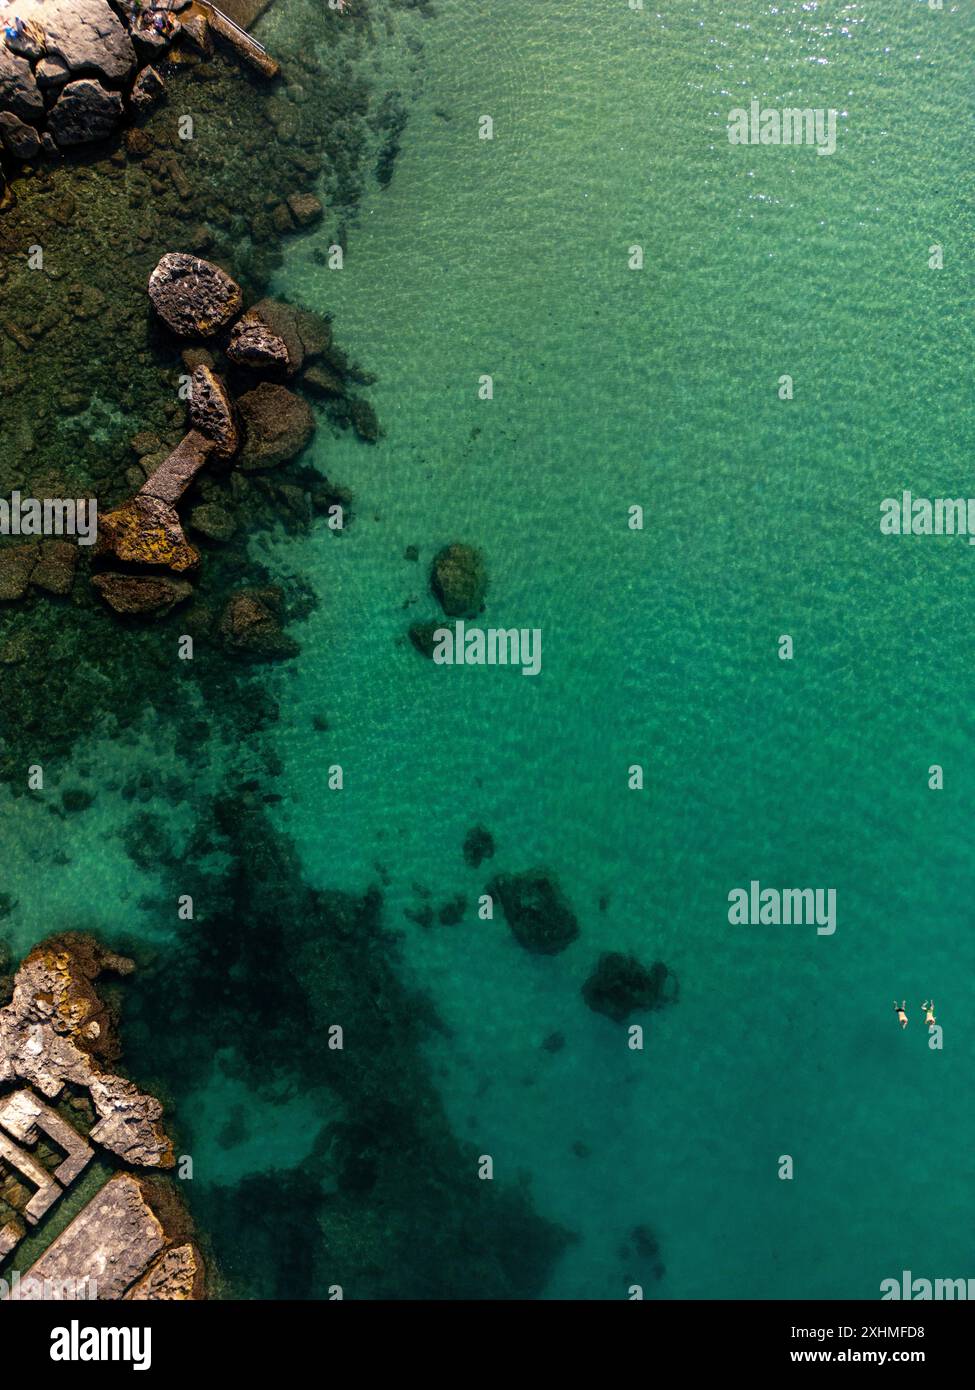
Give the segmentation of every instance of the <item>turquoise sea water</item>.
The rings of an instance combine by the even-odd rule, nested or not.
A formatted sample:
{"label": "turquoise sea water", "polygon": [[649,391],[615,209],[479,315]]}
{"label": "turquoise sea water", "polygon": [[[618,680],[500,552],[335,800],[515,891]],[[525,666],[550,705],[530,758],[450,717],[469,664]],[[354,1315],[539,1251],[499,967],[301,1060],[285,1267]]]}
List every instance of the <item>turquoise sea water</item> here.
{"label": "turquoise sea water", "polygon": [[[974,1059],[962,992],[974,961],[969,834],[975,790],[965,589],[975,554],[962,539],[881,537],[878,504],[887,495],[967,496],[973,415],[969,388],[972,212],[966,189],[973,20],[967,8],[920,3],[729,5],[693,0],[633,12],[623,0],[497,0],[488,7],[441,0],[434,13],[373,6],[375,80],[399,80],[409,117],[389,187],[371,184],[348,228],[340,273],[315,258],[347,223],[344,208],[292,246],[274,293],[333,315],[336,337],[379,381],[370,391],[386,434],[372,449],[320,422],[310,459],[356,495],[349,533],[254,539],[254,561],[310,579],[322,603],[296,631],[303,655],[266,676],[280,703],[276,823],[298,844],[304,876],[321,890],[383,888],[386,924],[404,933],[404,972],[429,993],[449,1030],[427,1046],[455,1132],[493,1158],[499,1181],[527,1180],[538,1211],[577,1233],[545,1296],[622,1299],[635,1281],[653,1298],[876,1297],[886,1276],[969,1277],[973,1122],[965,1094]],[[178,1097],[201,1188],[302,1165],[331,1102],[277,1087],[249,1096],[217,1057],[208,1083]],[[407,626],[438,612],[426,586],[431,557],[453,539],[481,547],[491,575],[484,624],[542,629],[543,671],[434,667],[412,649]],[[153,881],[127,861],[115,832],[131,810],[103,792],[80,828],[65,826],[58,888],[82,925],[166,950],[172,930],[141,904]],[[526,954],[503,921],[479,922],[475,904],[490,874],[538,865],[556,875],[582,923],[579,939],[554,958]],[[665,961],[681,980],[678,1004],[647,1017],[645,1050],[629,1052],[624,1029],[585,1007],[579,988],[606,949]],[[835,107],[841,114],[836,152],[729,145],[727,112],[757,97],[764,106]],[[728,925],[728,892],[749,883],[836,888],[838,929]],[[132,747],[79,750],[95,786],[108,757],[146,768],[175,762],[150,725]],[[10,888],[24,903],[47,825],[24,820]],[[277,0],[258,32],[287,63],[290,26],[312,0]],[[492,831],[497,854],[477,871],[465,867],[460,845],[476,822]],[[406,916],[428,897],[435,909],[462,894],[464,921],[425,929]],[[654,1231],[666,1274],[622,1250],[638,1225]],[[945,1048],[930,1051],[918,1005],[934,995]],[[41,930],[23,909],[8,933],[24,949]],[[197,772],[218,780],[221,750],[209,749]],[[901,1034],[890,1006],[906,996],[912,1024]],[[627,788],[632,763],[646,768],[645,790]],[[928,790],[930,765],[944,766],[944,791]],[[944,245],[944,270],[927,268],[931,244]],[[780,635],[794,638],[794,660],[778,659]],[[794,377],[795,399],[778,399],[781,375]],[[630,506],[644,507],[644,530],[628,529]],[[494,399],[477,399],[483,373],[494,378]],[[344,768],[344,790],[328,789],[333,764]]]}
{"label": "turquoise sea water", "polygon": [[[324,603],[306,626],[287,742],[288,825],[316,882],[362,887],[385,865],[390,915],[414,901],[413,882],[471,903],[463,927],[408,930],[410,962],[455,1031],[439,1050],[454,1123],[507,1171],[529,1169],[538,1206],[584,1235],[560,1265],[552,1296],[624,1297],[618,1246],[639,1221],[657,1232],[668,1273],[652,1290],[664,1297],[878,1296],[880,1279],[904,1269],[968,1273],[972,1127],[963,1084],[973,1062],[959,987],[973,961],[969,840],[973,782],[964,591],[972,554],[963,540],[880,537],[879,501],[890,494],[968,495],[971,205],[962,195],[972,15],[915,4],[732,6],[687,2],[633,12],[622,2],[445,5],[417,26],[425,74],[391,186],[367,198],[341,273],[322,271],[298,243],[277,288],[333,315],[339,336],[381,379],[373,394],[388,435],[368,454],[343,438],[320,438],[315,461],[358,495],[354,538],[316,537],[287,559],[314,575]],[[401,641],[408,620],[434,614],[423,580],[432,553],[453,538],[483,546],[492,576],[485,621],[543,629],[543,674],[431,667]],[[584,925],[579,941],[556,959],[526,957],[504,926],[474,919],[480,880],[458,857],[464,830],[477,819],[492,829],[505,868],[544,863],[557,872]],[[619,1028],[584,1008],[577,990],[601,948],[663,958],[681,977],[681,1003],[649,1020],[646,1051],[628,1054]],[[726,115],[755,96],[766,106],[834,107],[841,112],[837,153],[729,145]],[[728,926],[727,892],[749,882],[836,887],[839,929]],[[934,994],[945,1029],[944,1051],[928,1051],[917,1005]],[[333,725],[328,741],[300,732],[323,704]],[[912,1002],[912,1026],[901,1036],[889,1004],[895,994]],[[646,765],[647,790],[627,790],[629,764]],[[327,791],[326,766],[345,767],[346,790]],[[568,1039],[559,1054],[538,1051],[553,1029]],[[479,374],[494,376],[494,401],[477,400]],[[930,764],[945,766],[945,791],[928,790]],[[645,530],[627,530],[629,505],[645,507]],[[927,269],[932,243],[945,245],[945,270]],[[795,1159],[794,1181],[777,1179],[780,1154]],[[794,376],[795,400],[777,399],[781,374]],[[778,660],[780,634],[794,637],[795,660]],[[645,251],[643,272],[626,268],[631,244]],[[494,117],[494,140],[477,139],[481,115]]]}

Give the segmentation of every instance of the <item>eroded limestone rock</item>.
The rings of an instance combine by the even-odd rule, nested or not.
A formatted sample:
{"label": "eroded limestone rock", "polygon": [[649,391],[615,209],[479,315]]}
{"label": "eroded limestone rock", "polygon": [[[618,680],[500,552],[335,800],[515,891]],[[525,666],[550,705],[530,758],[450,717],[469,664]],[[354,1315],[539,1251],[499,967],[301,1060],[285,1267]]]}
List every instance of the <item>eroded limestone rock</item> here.
{"label": "eroded limestone rock", "polygon": [[141,1093],[133,1083],[113,1073],[106,1065],[119,1053],[110,1016],[92,983],[105,969],[128,974],[133,963],[101,948],[93,939],[72,933],[52,938],[32,950],[15,976],[12,1002],[0,1012],[0,1082],[24,1082],[49,1099],[57,1099],[67,1082],[89,1091],[98,1118],[89,1138],[135,1166],[166,1168],[174,1164],[173,1148],[161,1125],[162,1106],[155,1098]]}
{"label": "eroded limestone rock", "polygon": [[186,1301],[200,1299],[203,1295],[203,1266],[199,1251],[191,1242],[166,1249],[150,1268],[124,1295],[125,1300],[140,1301]]}
{"label": "eroded limestone rock", "polygon": [[252,313],[247,313],[234,325],[227,348],[227,357],[236,364],[256,370],[276,370],[284,372],[293,371],[287,345],[282,338],[273,333],[261,319]]}

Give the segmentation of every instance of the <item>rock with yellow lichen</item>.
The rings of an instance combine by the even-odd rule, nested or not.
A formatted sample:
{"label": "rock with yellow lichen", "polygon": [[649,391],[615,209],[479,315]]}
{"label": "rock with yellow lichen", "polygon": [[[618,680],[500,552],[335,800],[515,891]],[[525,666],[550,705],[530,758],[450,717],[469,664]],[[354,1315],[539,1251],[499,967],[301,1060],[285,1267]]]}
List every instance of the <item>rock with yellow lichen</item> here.
{"label": "rock with yellow lichen", "polygon": [[12,1002],[0,1011],[0,1083],[27,1083],[51,1101],[59,1097],[67,1083],[88,1090],[97,1116],[89,1138],[132,1165],[165,1169],[174,1165],[173,1148],[161,1125],[162,1105],[110,1069],[119,1052],[111,1015],[92,983],[102,972],[129,973],[133,963],[104,949],[90,937],[72,933],[53,937],[33,949],[15,975]]}
{"label": "rock with yellow lichen", "polygon": [[179,574],[194,569],[199,564],[200,554],[187,540],[174,507],[152,496],[140,493],[117,509],[100,518],[96,554],[111,553],[124,562],[167,568]]}

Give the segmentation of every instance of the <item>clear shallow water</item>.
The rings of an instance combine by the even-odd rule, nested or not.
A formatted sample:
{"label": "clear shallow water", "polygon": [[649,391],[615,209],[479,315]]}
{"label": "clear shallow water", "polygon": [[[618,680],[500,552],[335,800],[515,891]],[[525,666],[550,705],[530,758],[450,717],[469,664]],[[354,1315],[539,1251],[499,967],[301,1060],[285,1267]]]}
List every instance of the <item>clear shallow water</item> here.
{"label": "clear shallow water", "polygon": [[[313,238],[296,244],[277,290],[334,316],[337,336],[381,380],[372,393],[387,435],[374,450],[320,433],[315,462],[356,491],[356,523],[348,538],[282,544],[280,555],[313,577],[324,603],[306,625],[283,751],[290,797],[285,821],[315,882],[361,888],[384,866],[391,922],[425,885],[436,903],[466,894],[468,921],[427,931],[404,920],[410,964],[455,1032],[436,1049],[453,1121],[507,1172],[528,1169],[539,1208],[581,1232],[549,1291],[553,1296],[624,1297],[620,1243],[642,1221],[658,1233],[667,1276],[647,1291],[662,1297],[878,1296],[880,1279],[903,1268],[967,1272],[971,1118],[962,1087],[972,1061],[958,985],[972,959],[967,817],[972,791],[963,596],[971,552],[963,542],[882,539],[878,502],[908,485],[919,495],[964,495],[972,412],[965,387],[970,217],[959,194],[971,20],[961,13],[788,5],[753,10],[686,3],[658,15],[612,3],[500,4],[480,13],[450,2],[422,23],[424,79],[390,188],[367,197],[339,275],[312,262]],[[431,555],[453,538],[481,545],[492,576],[485,622],[542,627],[544,672],[534,681],[511,671],[432,668],[401,640],[410,620],[435,614],[424,585]],[[545,863],[558,874],[584,925],[579,941],[554,960],[526,957],[503,926],[473,919],[485,874],[464,869],[459,844],[475,820],[492,829],[502,869]],[[681,976],[681,1003],[649,1020],[646,1052],[628,1055],[617,1029],[585,1008],[577,990],[603,948],[662,958]],[[834,106],[842,112],[837,153],[729,146],[726,113],[757,95],[765,106]],[[828,939],[805,927],[728,927],[727,891],[755,876],[764,884],[836,886],[840,929]],[[945,1025],[945,1051],[929,1053],[916,1006],[933,993]],[[913,1026],[901,1037],[889,1007],[894,993],[913,1001]],[[648,790],[627,791],[626,768],[646,764]],[[327,766],[343,764],[347,789],[327,791]],[[945,765],[946,790],[927,790],[927,767]],[[643,533],[625,528],[631,503],[647,509]],[[925,265],[933,241],[946,245],[945,271]],[[494,375],[495,400],[476,400],[480,373]],[[777,638],[793,634],[796,660],[778,661]],[[775,1176],[782,1153],[796,1160],[792,1184]],[[645,247],[646,269],[626,269],[631,244]],[[538,1049],[554,1029],[568,1040],[556,1055]],[[783,372],[795,377],[795,400],[776,398]],[[475,138],[483,113],[494,116],[494,141]],[[317,709],[328,711],[330,734],[310,731]]]}
{"label": "clear shallow water", "polygon": [[[357,497],[349,534],[254,540],[253,558],[312,581],[322,605],[297,631],[303,655],[264,678],[280,701],[276,822],[296,841],[306,879],[325,890],[384,886],[386,923],[404,932],[405,972],[432,995],[449,1032],[428,1049],[455,1131],[493,1157],[499,1181],[527,1174],[538,1210],[580,1234],[546,1290],[549,1297],[621,1298],[635,1279],[651,1297],[876,1297],[885,1276],[966,1277],[971,1271],[971,1055],[961,986],[972,966],[969,833],[973,786],[964,588],[973,553],[964,542],[881,538],[878,502],[886,495],[966,496],[970,446],[970,211],[964,198],[971,18],[959,10],[728,6],[690,2],[636,13],[614,0],[472,6],[444,0],[433,17],[374,6],[373,81],[399,80],[410,114],[389,188],[371,187],[349,229],[345,270],[333,274],[316,262],[344,214],[293,244],[275,292],[334,315],[336,339],[380,380],[369,392],[387,433],[374,449],[321,425],[311,457]],[[72,924],[177,952],[176,926],[150,899],[159,876],[134,866],[119,835],[145,809],[177,837],[188,828],[168,795],[133,804],[108,788],[104,768],[187,774],[151,723],[136,741],[84,749],[66,780],[98,791],[93,809],[63,823],[22,800],[6,892],[19,901],[4,934],[25,950],[59,909]],[[274,1074],[256,1096],[219,1054],[208,1079],[174,1098],[199,1190],[231,1189],[245,1174],[297,1172],[337,1103]],[[426,579],[435,550],[455,538],[483,548],[491,575],[485,622],[543,629],[543,673],[432,667],[405,640],[410,622],[436,615]],[[502,922],[479,923],[474,904],[490,873],[538,864],[556,873],[583,926],[578,941],[554,959],[528,956]],[[628,1053],[622,1031],[586,1008],[578,990],[603,949],[664,959],[681,979],[680,1003],[648,1018],[645,1052]],[[844,112],[836,154],[729,146],[726,113],[756,95],[766,105],[834,106]],[[764,884],[836,887],[839,929],[728,926],[727,893],[755,876]],[[259,31],[286,60],[289,28],[311,0],[278,0]],[[427,894],[435,909],[462,893],[464,923],[424,929],[406,917]],[[476,872],[462,862],[462,838],[477,821],[491,829],[498,852]],[[666,1275],[619,1251],[638,1224],[657,1234]],[[933,993],[946,1033],[943,1053],[928,1051],[917,1005]],[[218,788],[231,758],[208,746],[193,769],[197,786]],[[43,912],[31,916],[32,884],[44,854],[55,855]],[[889,1006],[906,994],[913,1022],[902,1036]],[[778,661],[777,639],[787,631],[797,644],[793,663]],[[645,764],[647,790],[627,790],[627,768]],[[925,266],[932,241],[945,244],[945,270]],[[945,766],[945,791],[927,790],[927,768]],[[146,1082],[151,1047],[126,1054]],[[647,510],[642,533],[625,525],[632,503]],[[482,372],[496,381],[493,401],[476,399]],[[775,395],[783,372],[795,377],[794,401]],[[494,117],[494,141],[476,139],[480,115]],[[793,1183],[775,1176],[784,1153],[796,1160]],[[645,270],[626,269],[632,244],[644,246]],[[344,766],[345,790],[328,790],[331,764]]]}

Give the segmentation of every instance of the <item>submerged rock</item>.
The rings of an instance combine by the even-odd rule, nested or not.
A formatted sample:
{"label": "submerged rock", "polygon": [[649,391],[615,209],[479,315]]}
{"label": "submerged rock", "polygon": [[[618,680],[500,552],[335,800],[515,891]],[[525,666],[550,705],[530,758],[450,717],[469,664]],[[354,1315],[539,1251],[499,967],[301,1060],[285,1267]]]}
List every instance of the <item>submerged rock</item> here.
{"label": "submerged rock", "polygon": [[322,203],[315,195],[308,193],[296,193],[289,196],[287,202],[288,207],[296,223],[301,227],[307,227],[320,220],[323,215],[324,209]]}
{"label": "submerged rock", "polygon": [[469,867],[478,868],[484,859],[493,857],[495,849],[493,837],[485,827],[478,825],[473,827],[468,831],[463,843],[463,855],[465,862]]}
{"label": "submerged rock", "polygon": [[303,374],[301,384],[314,396],[324,398],[339,399],[345,395],[345,385],[341,378],[322,363],[313,363]]}
{"label": "submerged rock", "polygon": [[239,398],[238,406],[245,425],[246,436],[240,457],[240,467],[247,471],[274,467],[294,459],[307,445],[315,429],[314,416],[308,403],[282,385],[264,382]]}
{"label": "submerged rock", "polygon": [[79,559],[79,550],[76,543],[56,540],[45,540],[40,543],[38,560],[31,574],[30,581],[33,586],[59,596],[65,596],[71,591]]}
{"label": "submerged rock", "polygon": [[240,444],[240,433],[237,411],[224,383],[208,365],[202,363],[193,370],[191,381],[190,420],[195,430],[208,438],[214,446],[213,451],[218,458],[229,459],[237,452]]}
{"label": "submerged rock", "polygon": [[361,398],[355,398],[350,405],[350,416],[355,430],[360,438],[369,443],[376,443],[380,437],[380,429],[377,415],[373,406],[367,401]]}
{"label": "submerged rock", "polygon": [[123,115],[122,98],[117,92],[106,90],[97,80],[85,78],[68,83],[62,90],[57,102],[48,116],[48,128],[58,146],[63,148],[106,139],[113,134]]}
{"label": "submerged rock", "polygon": [[14,601],[20,599],[25,595],[38,558],[38,547],[35,543],[30,544],[0,547],[0,601]]}
{"label": "submerged rock", "polygon": [[141,576],[106,572],[93,576],[92,583],[101,596],[117,613],[125,615],[141,615],[152,614],[163,616],[192,595],[194,589],[188,582],[163,576]]}
{"label": "submerged rock", "polygon": [[300,649],[297,643],[283,632],[279,615],[282,607],[283,595],[278,588],[241,590],[230,598],[220,618],[219,633],[225,645],[234,653],[250,660],[269,660],[296,656]]}
{"label": "submerged rock", "polygon": [[545,954],[555,954],[565,949],[579,934],[579,925],[571,908],[555,881],[543,870],[533,870],[517,874],[499,874],[488,884],[487,891],[499,900],[516,940],[529,951]]}
{"label": "submerged rock", "polygon": [[471,618],[483,611],[487,584],[486,568],[481,552],[466,544],[453,543],[440,551],[434,559],[431,574],[431,589],[447,615],[459,618]]}
{"label": "submerged rock", "polygon": [[182,337],[211,337],[232,322],[240,312],[243,300],[240,288],[225,271],[211,262],[183,253],[168,253],[162,257],[150,276],[148,292],[155,311],[172,331]]}
{"label": "submerged rock", "polygon": [[190,517],[190,522],[193,528],[208,539],[220,542],[229,542],[236,532],[236,523],[231,513],[216,503],[203,503],[192,510]]}
{"label": "submerged rock", "polygon": [[655,1009],[676,1001],[678,990],[676,978],[663,962],[657,961],[648,969],[634,955],[617,952],[606,952],[601,955],[596,966],[582,987],[582,995],[589,1008],[606,1015],[617,1022],[622,1022],[633,1012]]}
{"label": "submerged rock", "polygon": [[422,621],[413,623],[410,627],[408,633],[410,641],[416,650],[428,659],[432,659],[436,645],[435,633],[443,627],[443,621],[439,620]]}

